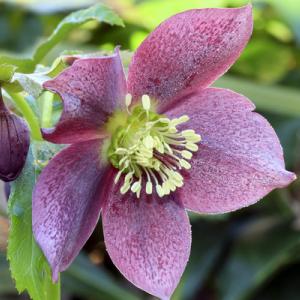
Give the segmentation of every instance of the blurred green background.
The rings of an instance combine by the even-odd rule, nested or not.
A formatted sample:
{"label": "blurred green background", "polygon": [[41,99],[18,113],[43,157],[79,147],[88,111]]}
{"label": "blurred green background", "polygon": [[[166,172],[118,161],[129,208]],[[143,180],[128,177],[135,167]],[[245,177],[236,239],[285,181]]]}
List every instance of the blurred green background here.
{"label": "blurred green background", "polygon": [[[192,254],[181,282],[172,299],[177,300],[296,300],[300,299],[300,181],[296,180],[289,188],[275,191],[255,205],[230,214],[215,216],[191,215],[193,236]],[[256,103],[258,111],[268,118],[278,133],[284,149],[287,168],[300,175],[300,0],[261,0],[254,2],[254,31],[252,39],[240,58],[226,75],[216,83],[217,86],[230,88],[247,96]],[[163,20],[176,13],[187,9],[207,7],[237,7],[249,1],[209,0],[103,0],[123,18],[126,25],[124,28],[101,25],[91,22],[74,31],[47,56],[44,63],[49,64],[62,52],[69,49],[89,52],[113,49],[115,45],[134,51],[151,30]],[[82,253],[70,268],[62,276],[63,300],[114,300],[155,299],[136,289],[122,277],[113,265],[105,251],[100,223]],[[50,34],[65,15],[76,9],[90,5],[96,1],[68,0],[46,0],[42,1],[26,0],[14,1],[0,1],[0,52],[15,53],[19,55],[29,55],[38,42]],[[0,195],[0,299],[29,299],[26,295],[18,296],[10,276],[5,254],[8,221],[5,212],[4,196]],[[0,191],[3,195],[3,186]]]}

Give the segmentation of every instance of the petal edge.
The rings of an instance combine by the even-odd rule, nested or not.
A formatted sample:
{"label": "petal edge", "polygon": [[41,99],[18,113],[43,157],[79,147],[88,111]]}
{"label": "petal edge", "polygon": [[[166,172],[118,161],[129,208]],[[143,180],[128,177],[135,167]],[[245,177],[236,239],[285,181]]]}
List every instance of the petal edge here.
{"label": "petal edge", "polygon": [[162,107],[168,106],[170,101],[183,95],[187,94],[196,88],[206,88],[220,76],[226,72],[239,56],[250,38],[253,25],[251,4],[244,7],[231,9],[218,9],[214,8],[189,10],[171,17],[158,26],[138,48],[129,67],[128,82],[128,89],[136,98],[146,94],[158,100]]}
{"label": "petal edge", "polygon": [[235,210],[253,204],[274,189],[284,187],[295,179],[295,174],[285,170],[282,148],[275,132],[267,120],[257,113],[252,111],[254,107],[247,98],[229,90],[209,88],[195,94],[167,113],[170,117],[175,117],[184,113],[190,116],[190,121],[186,126],[193,129],[203,137],[198,150],[192,160],[192,167],[187,173],[184,185],[178,192],[186,208],[199,213],[223,213]]}
{"label": "petal edge", "polygon": [[103,132],[101,128],[113,111],[122,106],[126,91],[126,81],[118,48],[115,53],[109,56],[90,58],[78,58],[66,69],[55,78],[44,83],[44,88],[58,94],[61,98],[63,102],[63,111],[60,119],[58,123],[54,128],[42,129],[43,137],[47,140],[54,143],[70,144],[103,137]]}
{"label": "petal edge", "polygon": [[99,154],[98,150],[101,145],[101,141],[89,141],[83,143],[71,145],[60,152],[55,156],[43,170],[39,177],[33,193],[32,221],[34,236],[37,242],[43,251],[51,267],[54,281],[58,280],[58,273],[65,270],[77,255],[91,234],[98,220],[102,204],[99,194],[99,184],[105,173],[106,165],[99,158]]}
{"label": "petal edge", "polygon": [[132,194],[123,196],[119,195],[118,187],[111,187],[109,192],[110,198],[103,207],[102,214],[103,229],[107,250],[113,262],[124,276],[131,282],[138,287],[149,293],[162,299],[169,299],[175,288],[183,272],[189,257],[191,240],[190,225],[186,212],[180,203],[176,200],[175,195],[161,199],[153,198],[142,194],[139,200]]}

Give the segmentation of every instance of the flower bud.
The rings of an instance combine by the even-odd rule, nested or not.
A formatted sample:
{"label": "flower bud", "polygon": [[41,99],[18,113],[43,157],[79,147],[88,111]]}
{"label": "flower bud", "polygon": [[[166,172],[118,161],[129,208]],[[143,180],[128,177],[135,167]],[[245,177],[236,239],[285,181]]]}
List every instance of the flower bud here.
{"label": "flower bud", "polygon": [[29,149],[30,139],[29,130],[27,125],[23,119],[12,113],[6,108],[1,95],[1,90],[0,93],[0,179],[6,182],[12,181],[16,179],[20,173],[25,163],[27,155]]}

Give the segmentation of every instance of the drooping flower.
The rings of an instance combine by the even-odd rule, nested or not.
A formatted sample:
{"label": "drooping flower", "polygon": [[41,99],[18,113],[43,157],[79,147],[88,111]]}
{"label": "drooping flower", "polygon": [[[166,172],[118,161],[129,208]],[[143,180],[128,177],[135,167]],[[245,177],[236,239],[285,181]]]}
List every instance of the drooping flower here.
{"label": "drooping flower", "polygon": [[6,182],[12,181],[16,179],[20,173],[24,166],[29,148],[30,140],[29,130],[27,125],[24,120],[20,117],[14,114],[7,109],[3,101],[0,88],[0,179]]}
{"label": "drooping flower", "polygon": [[252,32],[252,20],[251,5],[237,9],[211,9],[191,10],[171,17],[154,30],[136,51],[131,62],[126,80],[118,51],[107,57],[75,59],[72,65],[54,79],[44,83],[45,88],[60,95],[64,106],[61,118],[55,128],[42,130],[46,140],[56,143],[71,144],[52,159],[40,175],[33,196],[33,229],[35,237],[52,267],[54,281],[58,278],[58,273],[66,269],[77,255],[94,229],[101,213],[106,247],[113,262],[127,279],[140,288],[162,299],[169,299],[183,272],[189,257],[191,238],[189,221],[185,209],[201,213],[220,213],[229,212],[253,204],[275,188],[287,186],[296,176],[285,170],[282,149],[274,130],[264,118],[253,111],[255,107],[247,98],[227,89],[208,88],[210,84],[230,67],[238,57],[245,46]]}

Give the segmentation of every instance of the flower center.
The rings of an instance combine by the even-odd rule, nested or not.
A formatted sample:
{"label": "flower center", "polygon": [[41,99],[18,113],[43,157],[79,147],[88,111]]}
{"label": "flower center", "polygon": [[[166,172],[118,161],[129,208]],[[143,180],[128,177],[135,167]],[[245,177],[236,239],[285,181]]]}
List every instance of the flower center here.
{"label": "flower center", "polygon": [[132,96],[128,94],[125,100],[127,110],[127,114],[126,118],[116,115],[116,120],[119,116],[119,126],[116,126],[117,121],[112,118],[110,122],[113,132],[110,144],[108,150],[108,157],[110,161],[119,171],[115,178],[115,184],[119,181],[122,174],[125,175],[123,183],[120,189],[121,194],[124,194],[130,190],[139,198],[142,190],[144,187],[147,194],[152,194],[154,190],[161,198],[177,188],[183,186],[183,178],[179,171],[182,169],[190,169],[192,165],[187,161],[192,158],[193,152],[198,150],[197,144],[201,139],[200,135],[196,134],[194,130],[188,130],[178,131],[177,126],[188,121],[189,117],[185,115],[171,120],[162,115],[155,113],[152,108],[150,99],[148,95],[142,95],[142,104],[134,106],[131,111],[130,108]]}

